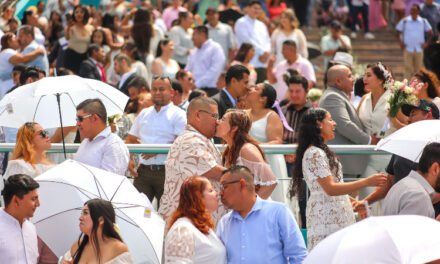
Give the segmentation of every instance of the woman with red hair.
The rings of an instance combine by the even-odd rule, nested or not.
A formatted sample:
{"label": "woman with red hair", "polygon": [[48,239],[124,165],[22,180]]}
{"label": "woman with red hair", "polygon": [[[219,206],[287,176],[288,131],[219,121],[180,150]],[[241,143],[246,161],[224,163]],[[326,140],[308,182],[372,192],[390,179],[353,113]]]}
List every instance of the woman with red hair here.
{"label": "woman with red hair", "polygon": [[178,208],[173,213],[169,219],[168,224],[168,233],[165,239],[165,263],[204,263],[221,264],[226,263],[226,250],[224,246],[213,230],[215,224],[211,215],[218,207],[218,196],[208,179],[197,176],[192,176],[185,180],[180,189],[180,196]]}
{"label": "woman with red hair", "polygon": [[32,122],[27,122],[19,128],[17,135],[16,145],[11,159],[3,176],[6,180],[10,175],[19,174],[25,174],[34,178],[54,166],[55,164],[47,159],[45,152],[51,148],[51,141],[47,131],[42,128],[38,123]]}

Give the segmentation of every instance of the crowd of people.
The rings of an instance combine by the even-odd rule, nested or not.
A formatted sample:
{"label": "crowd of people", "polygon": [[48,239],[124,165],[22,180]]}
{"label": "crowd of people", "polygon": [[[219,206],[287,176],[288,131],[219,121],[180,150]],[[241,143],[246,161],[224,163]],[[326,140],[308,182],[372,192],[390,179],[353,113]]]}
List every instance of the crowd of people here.
{"label": "crowd of people", "polygon": [[[84,204],[79,221],[81,236],[63,256],[56,256],[39,236],[30,220],[39,206],[37,177],[64,160],[60,154],[47,153],[53,142],[80,143],[77,152],[70,157],[76,161],[133,179],[134,188],[146,195],[167,223],[163,257],[164,263],[302,263],[309,252],[328,236],[370,215],[416,214],[440,220],[440,143],[431,143],[425,147],[418,163],[396,155],[336,155],[328,145],[376,145],[381,139],[406,126],[425,120],[439,119],[440,91],[439,72],[430,52],[437,43],[440,9],[432,0],[410,3],[394,3],[396,29],[403,52],[406,81],[397,82],[390,67],[381,62],[368,65],[360,72],[354,73],[351,39],[357,38],[358,27],[363,28],[365,39],[374,39],[371,29],[387,25],[377,1],[324,1],[317,12],[319,25],[329,29],[319,42],[325,65],[315,65],[310,61],[307,38],[300,26],[310,25],[313,11],[308,1],[272,1],[252,0],[224,1],[217,7],[206,1],[101,1],[99,7],[85,6],[75,1],[41,1],[24,12],[21,21],[14,17],[14,7],[4,7],[0,19],[0,98],[49,76],[75,75],[107,83],[129,98],[121,116],[109,116],[101,99],[89,98],[76,106],[76,126],[48,129],[31,119],[19,128],[1,127],[0,140],[15,144],[14,151],[3,156],[1,189],[3,198],[0,214],[0,263],[133,263],[133,259],[116,226],[115,212],[110,201],[91,199]],[[126,144],[171,144],[168,154],[130,154]],[[265,154],[260,144],[297,144],[296,154]],[[325,69],[325,89],[312,99],[311,92],[318,82],[316,69]],[[414,101],[403,99],[397,104],[389,100],[408,90]],[[351,30],[350,37],[343,34],[345,26]],[[4,237],[13,238],[13,243],[2,241]],[[215,144],[225,145],[221,153]]]}

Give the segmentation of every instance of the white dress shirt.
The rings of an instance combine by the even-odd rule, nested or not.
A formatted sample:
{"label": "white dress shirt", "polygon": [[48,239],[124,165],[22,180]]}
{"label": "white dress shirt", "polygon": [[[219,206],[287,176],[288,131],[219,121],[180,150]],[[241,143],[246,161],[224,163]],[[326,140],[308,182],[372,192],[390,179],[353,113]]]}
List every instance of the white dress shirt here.
{"label": "white dress shirt", "polygon": [[411,16],[407,16],[398,23],[396,27],[397,31],[402,34],[403,42],[407,51],[410,52],[422,52],[423,50],[422,46],[425,41],[425,32],[429,32],[432,29],[428,21],[424,18],[418,16],[416,20],[413,20]]}
{"label": "white dress shirt", "polygon": [[39,256],[38,249],[37,235],[35,226],[31,222],[27,220],[23,222],[22,227],[20,224],[13,216],[4,211],[4,208],[0,208],[0,263],[36,264]]}
{"label": "white dress shirt", "polygon": [[[174,142],[175,138],[183,132],[186,124],[186,115],[185,111],[174,105],[171,101],[168,105],[164,106],[157,112],[153,105],[141,111],[135,120],[129,134],[138,138],[142,144],[169,144]],[[140,156],[140,163],[147,165],[164,165],[167,155],[165,154],[159,154],[146,160]]]}
{"label": "white dress shirt", "polygon": [[74,157],[74,160],[81,162],[88,165],[92,166],[121,175],[124,175],[128,167],[129,157],[129,152],[127,147],[120,137],[112,133],[110,127],[107,127],[91,140],[87,138],[83,140],[77,152]]}
{"label": "white dress shirt", "polygon": [[225,66],[225,62],[226,60],[221,46],[216,42],[210,39],[208,39],[203,43],[201,47],[196,49],[192,51],[188,59],[188,63],[185,69],[192,72],[193,76],[195,80],[195,84],[197,88],[205,88],[203,87],[215,88],[218,78],[223,70]]}
{"label": "white dress shirt", "polygon": [[250,63],[256,68],[266,68],[266,63],[260,62],[258,58],[265,52],[271,52],[271,41],[268,32],[267,28],[264,23],[256,19],[252,19],[247,15],[239,19],[238,19],[235,25],[235,35],[236,33],[237,46],[240,47],[242,43],[247,42],[252,44],[255,48],[256,52]]}

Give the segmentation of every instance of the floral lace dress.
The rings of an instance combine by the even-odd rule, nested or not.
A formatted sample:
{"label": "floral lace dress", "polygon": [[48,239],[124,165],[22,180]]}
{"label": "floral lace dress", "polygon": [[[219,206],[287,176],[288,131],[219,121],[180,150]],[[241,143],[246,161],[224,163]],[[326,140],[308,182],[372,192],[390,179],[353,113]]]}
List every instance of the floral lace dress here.
{"label": "floral lace dress", "polygon": [[336,171],[331,171],[328,158],[323,150],[314,146],[310,146],[306,151],[303,158],[303,174],[311,195],[308,200],[306,212],[307,220],[308,250],[310,250],[318,244],[322,240],[331,234],[355,222],[354,214],[352,208],[348,195],[331,196],[327,195],[317,180],[332,175],[336,182],[343,182],[342,175],[342,166],[338,161],[338,177],[335,176]]}

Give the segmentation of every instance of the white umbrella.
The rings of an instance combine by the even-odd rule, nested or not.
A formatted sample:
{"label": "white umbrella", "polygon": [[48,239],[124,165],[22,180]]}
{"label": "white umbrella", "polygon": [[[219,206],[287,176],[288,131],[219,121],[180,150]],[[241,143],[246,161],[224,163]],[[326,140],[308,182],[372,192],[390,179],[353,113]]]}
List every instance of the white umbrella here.
{"label": "white umbrella", "polygon": [[122,113],[129,98],[117,89],[103,82],[91,79],[84,78],[74,75],[66,75],[68,76],[50,77],[44,78],[36,82],[21,86],[5,96],[0,102],[0,125],[10,127],[18,128],[26,122],[38,122],[45,128],[50,128],[61,127],[60,120],[59,109],[61,112],[62,121],[64,126],[76,126],[76,106],[84,100],[94,98],[98,98],[102,100],[109,116]]}
{"label": "white umbrella", "polygon": [[416,264],[425,263],[440,259],[440,222],[433,219],[422,216],[412,215],[399,215],[393,216],[370,217],[357,223],[343,229],[331,235],[322,241],[313,249],[305,260],[304,264],[319,264],[323,263],[332,264],[368,264],[372,263],[391,264]]}
{"label": "white umbrella", "polygon": [[[56,255],[60,256],[70,249],[71,244],[78,239],[80,233],[78,219],[84,203],[92,198],[100,198],[110,201],[114,206],[121,235],[136,263],[160,263],[161,260],[165,223],[157,213],[153,212],[151,204],[145,195],[140,194],[126,177],[115,174],[71,160],[68,160],[35,178],[40,185],[39,192],[41,206],[37,209],[32,221],[36,226],[40,237]],[[146,208],[151,211],[150,215],[145,215]]]}
{"label": "white umbrella", "polygon": [[426,120],[413,123],[402,128],[387,137],[383,139],[377,144],[376,149],[387,151],[415,162],[418,162],[425,146],[430,143],[435,142],[440,142],[440,120]]}

